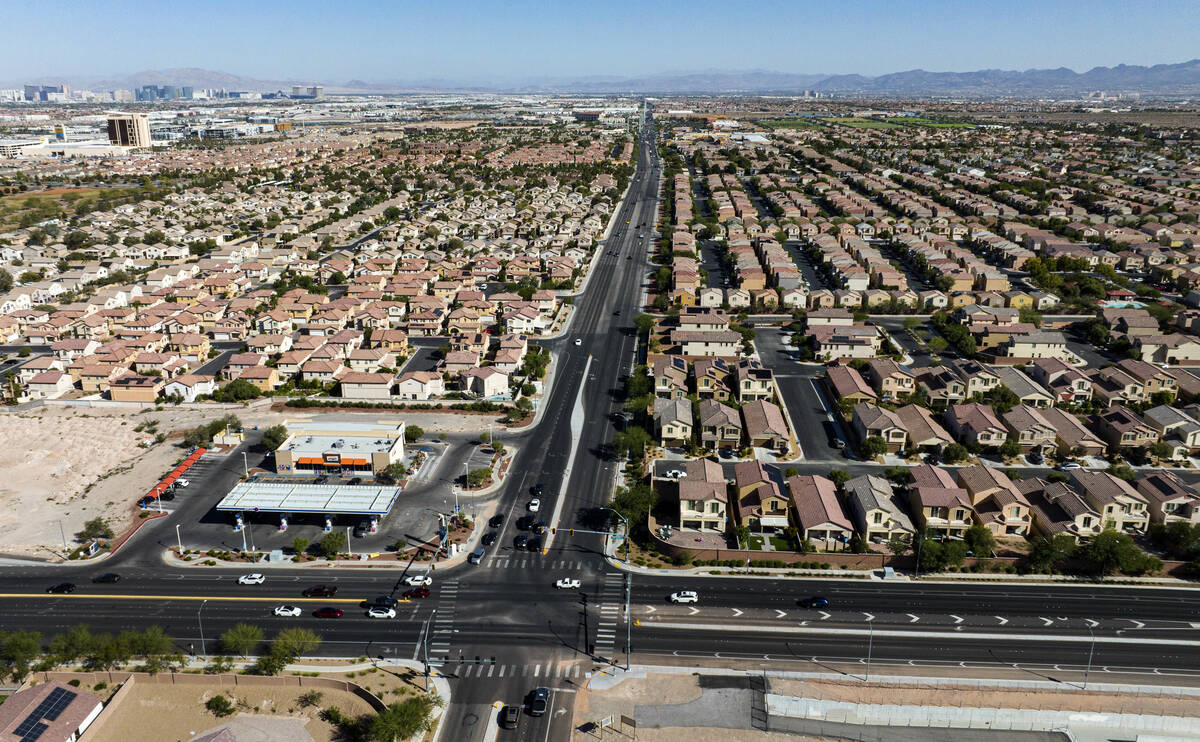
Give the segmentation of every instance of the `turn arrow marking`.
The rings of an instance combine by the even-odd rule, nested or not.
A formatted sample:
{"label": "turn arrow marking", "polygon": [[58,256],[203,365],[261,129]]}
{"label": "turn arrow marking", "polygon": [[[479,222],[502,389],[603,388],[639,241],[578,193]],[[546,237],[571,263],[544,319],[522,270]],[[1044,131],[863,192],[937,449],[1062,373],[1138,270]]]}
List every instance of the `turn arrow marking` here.
{"label": "turn arrow marking", "polygon": [[831,614],[828,613],[823,611],[819,611],[819,612],[821,616],[821,620],[826,620],[830,618]]}
{"label": "turn arrow marking", "polygon": [[1135,624],[1135,628],[1140,629],[1145,627],[1145,623],[1137,620],[1131,619],[1125,619]]}
{"label": "turn arrow marking", "polygon": [[1049,626],[1053,624],[1055,622],[1051,619],[1043,617],[1039,617],[1044,623],[1045,626]]}
{"label": "turn arrow marking", "polygon": [[740,609],[734,608],[730,609],[734,612],[734,617],[738,617],[742,615],[744,612]]}
{"label": "turn arrow marking", "polygon": [[915,623],[919,621],[919,616],[918,616],[914,614],[906,614],[911,618],[910,623]]}
{"label": "turn arrow marking", "polygon": [[872,622],[875,617],[874,615],[869,613],[863,612],[863,614],[865,617],[865,621],[870,622],[871,620]]}
{"label": "turn arrow marking", "polygon": [[961,617],[953,614],[950,615],[951,618],[955,619],[955,625],[960,624],[965,620]]}
{"label": "turn arrow marking", "polygon": [[777,618],[782,618],[786,617],[787,613],[781,610],[775,608],[777,615],[778,613]]}
{"label": "turn arrow marking", "polygon": [[690,614],[688,615],[695,615],[699,613],[699,609],[695,607],[689,607]]}
{"label": "turn arrow marking", "polygon": [[650,614],[657,612],[657,608],[653,606],[648,605],[644,607],[647,609],[647,613]]}
{"label": "turn arrow marking", "polygon": [[1086,618],[1084,622],[1088,623],[1089,627],[1094,628],[1099,625],[1099,621],[1094,619]]}
{"label": "turn arrow marking", "polygon": [[1000,623],[1000,625],[1004,625],[1008,623],[1008,619],[1005,618],[1000,616],[994,616]]}

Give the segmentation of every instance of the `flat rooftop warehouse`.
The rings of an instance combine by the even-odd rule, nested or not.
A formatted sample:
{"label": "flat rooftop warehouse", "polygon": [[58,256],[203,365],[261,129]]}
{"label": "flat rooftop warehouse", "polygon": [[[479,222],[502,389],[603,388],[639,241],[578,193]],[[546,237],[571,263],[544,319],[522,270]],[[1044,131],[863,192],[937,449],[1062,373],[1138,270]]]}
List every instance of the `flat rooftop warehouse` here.
{"label": "flat rooftop warehouse", "polygon": [[353,450],[364,454],[375,452],[389,452],[395,443],[395,439],[339,436],[333,435],[312,435],[303,437],[297,437],[285,445],[284,450],[294,451],[298,453],[313,453],[319,455],[324,452],[331,451],[340,451],[344,456]]}
{"label": "flat rooftop warehouse", "polygon": [[398,487],[333,485],[301,483],[255,482],[244,482],[236,485],[215,508],[219,511],[234,512],[258,512],[370,515],[384,516],[388,513],[402,490]]}
{"label": "flat rooftop warehouse", "polygon": [[404,459],[404,423],[384,421],[374,424],[342,422],[315,422],[307,421],[285,421],[289,436],[273,455],[278,473],[347,471],[362,473],[377,473]]}

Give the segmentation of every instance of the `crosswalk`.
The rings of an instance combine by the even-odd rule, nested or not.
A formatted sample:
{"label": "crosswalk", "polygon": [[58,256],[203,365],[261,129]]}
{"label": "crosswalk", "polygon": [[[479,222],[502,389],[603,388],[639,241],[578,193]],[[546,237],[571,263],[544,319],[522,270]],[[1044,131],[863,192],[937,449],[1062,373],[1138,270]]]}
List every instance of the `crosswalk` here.
{"label": "crosswalk", "polygon": [[459,585],[458,579],[449,579],[439,584],[438,595],[428,641],[429,665],[434,666],[442,666],[448,659],[451,649],[454,620],[457,605]]}
{"label": "crosswalk", "polygon": [[538,556],[506,556],[502,554],[488,558],[481,566],[485,569],[526,569],[534,567],[551,570],[576,571],[582,570],[595,565],[596,561],[551,559]]}
{"label": "crosswalk", "polygon": [[583,672],[580,664],[529,664],[521,665],[511,664],[465,663],[459,664],[452,661],[441,666],[441,673],[460,678],[485,678],[501,679],[515,677],[533,678],[547,680],[580,678]]}
{"label": "crosswalk", "polygon": [[617,572],[605,573],[600,599],[599,610],[593,654],[597,656],[612,659],[615,653],[616,635],[623,605],[624,584],[625,574]]}

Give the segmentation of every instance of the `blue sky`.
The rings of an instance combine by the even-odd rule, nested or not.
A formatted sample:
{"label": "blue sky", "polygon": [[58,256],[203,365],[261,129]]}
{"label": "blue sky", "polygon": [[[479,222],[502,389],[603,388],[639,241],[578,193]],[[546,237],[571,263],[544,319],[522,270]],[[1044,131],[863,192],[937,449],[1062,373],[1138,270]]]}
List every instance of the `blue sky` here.
{"label": "blue sky", "polygon": [[1200,56],[1200,0],[822,0],[723,0],[600,0],[410,1],[406,0],[198,0],[57,0],[53,2],[5,2],[0,48],[0,80],[17,81],[43,75],[114,75],[174,67],[196,67],[268,79],[318,79],[500,81],[530,78],[650,74],[674,71],[763,69],[799,73],[856,73],[872,75],[915,68],[964,71],[986,68],[1022,69],[1066,66],[1080,71],[1097,65],[1170,63]]}

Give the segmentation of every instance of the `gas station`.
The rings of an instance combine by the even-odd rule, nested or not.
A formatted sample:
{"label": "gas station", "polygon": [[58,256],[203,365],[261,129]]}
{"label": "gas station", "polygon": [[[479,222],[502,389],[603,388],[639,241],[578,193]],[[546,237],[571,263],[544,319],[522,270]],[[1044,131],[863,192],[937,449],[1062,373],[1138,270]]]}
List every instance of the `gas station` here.
{"label": "gas station", "polygon": [[375,533],[380,519],[390,511],[402,490],[397,486],[330,484],[315,484],[298,480],[294,482],[266,481],[250,481],[238,483],[216,506],[216,511],[234,513],[236,530],[242,530],[246,513],[279,514],[279,530],[287,531],[289,517],[293,515],[315,515],[324,517],[324,532],[330,532],[333,527],[333,519],[338,516],[361,516],[369,521],[369,533]]}

